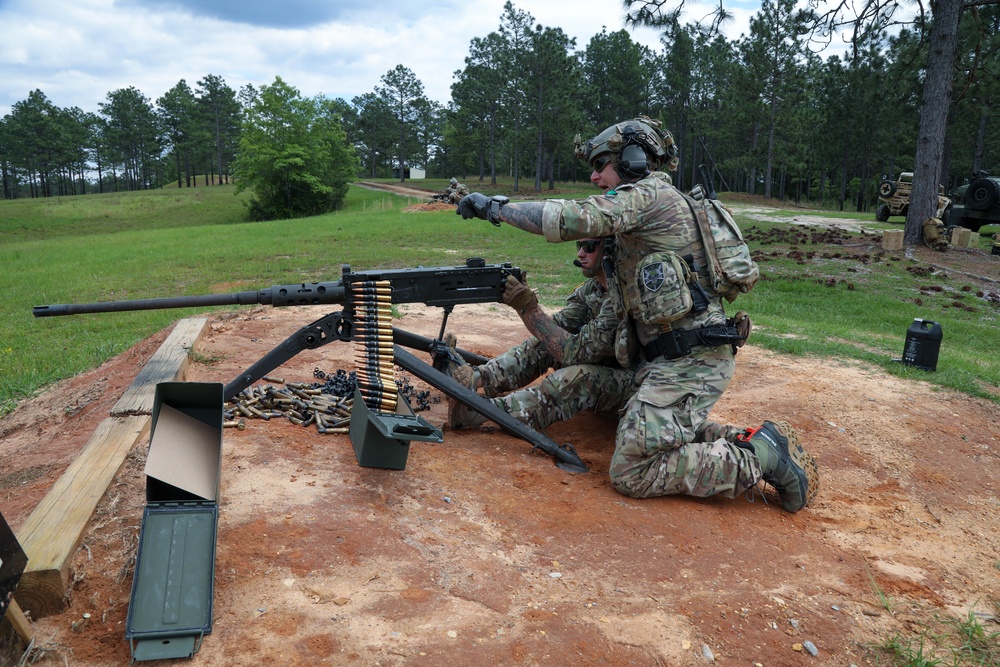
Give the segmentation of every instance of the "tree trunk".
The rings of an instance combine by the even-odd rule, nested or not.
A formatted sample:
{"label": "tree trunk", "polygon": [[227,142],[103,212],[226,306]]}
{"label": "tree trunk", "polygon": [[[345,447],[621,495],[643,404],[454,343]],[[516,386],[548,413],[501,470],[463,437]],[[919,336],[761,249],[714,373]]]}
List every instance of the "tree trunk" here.
{"label": "tree trunk", "polygon": [[496,158],[495,154],[496,134],[496,123],[495,118],[498,104],[494,101],[492,107],[490,117],[490,158],[489,162],[490,164],[491,186],[496,186]]}
{"label": "tree trunk", "polygon": [[985,150],[985,140],[987,124],[987,120],[989,116],[989,105],[984,103],[981,113],[977,135],[977,140],[974,154],[973,169],[973,173],[979,173],[982,169],[982,160]]}
{"label": "tree trunk", "polygon": [[943,152],[952,87],[952,77],[959,23],[963,0],[935,0],[932,4],[933,23],[930,35],[930,47],[920,116],[911,199],[905,225],[904,240],[905,245],[914,245],[921,242],[923,237],[923,222],[936,215]]}
{"label": "tree trunk", "polygon": [[772,98],[770,106],[770,112],[768,136],[766,164],[764,178],[764,197],[770,199],[772,195],[772,182],[774,155],[776,142],[777,108],[777,102]]}

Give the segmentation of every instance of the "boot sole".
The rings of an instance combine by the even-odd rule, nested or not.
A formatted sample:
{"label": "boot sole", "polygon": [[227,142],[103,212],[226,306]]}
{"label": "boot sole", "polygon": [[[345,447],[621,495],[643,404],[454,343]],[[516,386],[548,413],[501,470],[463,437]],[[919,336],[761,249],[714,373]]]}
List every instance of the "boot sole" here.
{"label": "boot sole", "polygon": [[774,421],[773,423],[787,439],[789,455],[793,463],[805,473],[807,481],[807,489],[805,506],[811,505],[817,496],[820,486],[818,465],[813,457],[805,451],[799,442],[795,429],[787,421]]}

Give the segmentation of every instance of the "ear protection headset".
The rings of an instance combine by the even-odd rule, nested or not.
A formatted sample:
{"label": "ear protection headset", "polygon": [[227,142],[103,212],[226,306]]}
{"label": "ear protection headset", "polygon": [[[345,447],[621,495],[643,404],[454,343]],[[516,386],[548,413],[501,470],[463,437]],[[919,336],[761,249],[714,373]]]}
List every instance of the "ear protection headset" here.
{"label": "ear protection headset", "polygon": [[619,174],[624,180],[629,181],[641,179],[650,173],[648,159],[643,145],[646,141],[646,134],[629,123],[623,128],[621,133],[622,141],[618,164]]}

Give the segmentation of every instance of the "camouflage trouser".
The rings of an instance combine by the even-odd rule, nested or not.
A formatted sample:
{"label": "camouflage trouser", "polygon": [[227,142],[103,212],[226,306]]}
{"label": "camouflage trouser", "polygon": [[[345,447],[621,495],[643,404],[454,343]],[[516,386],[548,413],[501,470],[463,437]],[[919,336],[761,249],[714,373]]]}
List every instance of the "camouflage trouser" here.
{"label": "camouflage trouser", "polygon": [[632,389],[631,373],[620,368],[597,365],[583,364],[570,366],[553,371],[539,385],[519,390],[502,397],[492,398],[493,403],[538,431],[553,423],[566,420],[581,411],[590,410],[605,412],[619,410],[628,398]]}
{"label": "camouflage trouser", "polygon": [[484,364],[477,367],[482,383],[483,394],[488,397],[499,396],[520,388],[525,387],[557,365],[555,359],[535,337],[531,337],[522,343]]}
{"label": "camouflage trouser", "polygon": [[761,477],[758,461],[752,452],[732,445],[734,436],[740,429],[706,421],[709,412],[731,381],[735,370],[734,354],[727,345],[700,349],[692,355],[671,361],[660,358],[640,367],[633,378],[633,392],[626,406],[617,431],[616,446],[610,468],[611,483],[622,494],[639,498],[676,494],[699,496],[720,495],[734,497],[754,485]]}

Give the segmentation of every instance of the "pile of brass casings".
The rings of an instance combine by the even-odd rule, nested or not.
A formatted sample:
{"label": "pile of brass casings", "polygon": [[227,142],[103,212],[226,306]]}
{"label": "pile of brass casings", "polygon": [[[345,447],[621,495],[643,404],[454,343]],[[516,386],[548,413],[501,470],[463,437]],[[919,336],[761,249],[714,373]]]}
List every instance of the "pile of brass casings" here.
{"label": "pile of brass casings", "polygon": [[325,393],[320,389],[304,383],[288,383],[283,387],[255,385],[244,390],[224,406],[224,427],[243,430],[246,419],[260,419],[265,420],[285,418],[298,426],[315,426],[320,434],[348,433],[353,397],[340,397]]}

